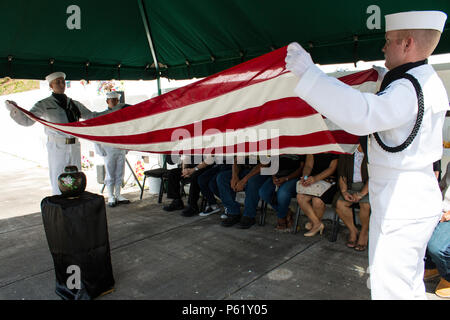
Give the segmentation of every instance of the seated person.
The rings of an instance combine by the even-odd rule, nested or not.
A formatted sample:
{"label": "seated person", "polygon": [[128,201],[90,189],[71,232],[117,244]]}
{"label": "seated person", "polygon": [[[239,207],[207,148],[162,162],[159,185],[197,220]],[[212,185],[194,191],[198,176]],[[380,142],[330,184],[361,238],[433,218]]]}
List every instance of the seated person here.
{"label": "seated person", "polygon": [[[239,164],[244,161],[240,158],[235,156],[235,160],[232,166],[232,170],[222,171],[217,177],[217,185],[219,190],[220,198],[225,208],[227,217],[221,221],[221,225],[225,227],[229,227],[239,222],[239,228],[246,229],[250,228],[255,222],[256,211],[259,201],[259,189],[262,185],[270,176],[268,175],[260,175],[262,163],[252,164],[249,157],[245,157],[245,164]],[[241,191],[245,191],[245,195],[244,212],[241,220],[240,205],[235,199],[236,193]]]}
{"label": "seated person", "polygon": [[305,160],[305,156],[295,155],[281,155],[279,158],[279,168],[278,172],[265,182],[259,190],[259,194],[262,200],[268,203],[277,213],[277,222],[276,231],[289,231],[293,224],[293,213],[289,208],[290,201],[296,194],[296,186],[298,179],[302,173]]}
{"label": "seated person", "polygon": [[[340,195],[336,204],[336,212],[350,231],[347,241],[347,247],[352,248],[358,251],[363,251],[367,249],[369,225],[370,207],[368,193],[368,181],[367,158],[363,152],[360,144],[353,155],[345,154],[339,155],[338,166],[338,181],[340,189]],[[360,210],[359,215],[361,223],[361,231],[358,238],[358,230],[354,224],[351,206],[356,203],[359,203]]]}
{"label": "seated person", "polygon": [[191,156],[183,160],[181,167],[179,167],[169,170],[167,178],[168,178],[168,189],[167,196],[169,199],[173,199],[171,203],[163,207],[163,210],[168,211],[180,210],[184,208],[184,204],[181,198],[181,181],[186,182],[190,182],[189,190],[188,205],[182,212],[181,215],[188,217],[196,215],[199,213],[198,202],[200,194],[200,189],[197,180],[198,176],[204,172],[210,165],[204,161],[197,165],[194,165],[196,156]]}
{"label": "seated person", "polygon": [[431,279],[440,275],[440,281],[435,290],[436,295],[443,298],[450,298],[450,188],[448,188],[450,181],[450,163],[449,163],[445,174],[440,183],[441,191],[442,189],[444,195],[443,206],[443,214],[428,243],[425,260],[425,269],[424,280]]}
{"label": "seated person", "polygon": [[218,175],[222,172],[232,169],[232,164],[222,163],[221,159],[215,158],[217,161],[209,169],[205,171],[199,176],[197,180],[202,194],[205,198],[207,203],[204,211],[199,214],[201,216],[207,216],[215,213],[220,212],[215,195],[219,197],[219,193],[216,180]]}
{"label": "seated person", "polygon": [[305,228],[310,231],[304,234],[304,236],[309,237],[316,235],[318,233],[323,234],[324,226],[321,220],[325,211],[325,204],[331,204],[337,189],[334,176],[338,162],[338,155],[330,153],[323,153],[319,154],[307,154],[305,164],[303,170],[303,175],[298,183],[306,187],[310,186],[315,183],[323,180],[332,183],[331,187],[323,193],[320,197],[307,194],[297,193],[297,200],[301,209],[309,219],[309,223],[305,224]]}

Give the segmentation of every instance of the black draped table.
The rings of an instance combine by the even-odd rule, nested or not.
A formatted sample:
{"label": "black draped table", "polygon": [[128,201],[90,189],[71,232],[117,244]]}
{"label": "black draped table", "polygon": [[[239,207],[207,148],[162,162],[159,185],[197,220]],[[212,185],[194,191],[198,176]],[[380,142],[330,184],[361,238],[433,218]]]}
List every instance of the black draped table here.
{"label": "black draped table", "polygon": [[60,195],[47,197],[42,200],[41,207],[44,227],[49,247],[54,263],[56,278],[56,293],[64,300],[90,300],[113,290],[115,281],[113,277],[106,214],[104,197],[90,192],[84,192],[79,197],[69,198]]}

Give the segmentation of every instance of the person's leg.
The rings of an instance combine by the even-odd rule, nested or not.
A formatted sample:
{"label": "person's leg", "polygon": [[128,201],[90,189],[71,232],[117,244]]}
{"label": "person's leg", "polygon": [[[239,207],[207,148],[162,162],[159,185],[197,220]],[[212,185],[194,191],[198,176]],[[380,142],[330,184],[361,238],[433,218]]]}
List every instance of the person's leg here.
{"label": "person's leg", "polygon": [[168,171],[167,176],[168,189],[167,194],[167,198],[172,199],[181,199],[180,190],[181,172],[181,168],[173,168]]}
{"label": "person's leg", "polygon": [[255,218],[259,200],[260,202],[259,191],[260,187],[263,185],[270,176],[266,175],[261,175],[259,174],[254,176],[249,179],[245,188],[245,199],[243,216],[246,216],[251,218]]}
{"label": "person's leg", "polygon": [[105,148],[106,152],[107,152],[105,158],[104,156],[105,174],[105,178],[104,182],[106,187],[107,193],[107,199],[109,207],[113,207],[117,204],[117,200],[115,196],[115,175],[116,163],[112,153],[111,153],[109,148]]}
{"label": "person's leg", "polygon": [[260,188],[258,192],[259,192],[259,197],[264,201],[270,205],[276,211],[278,207],[276,203],[275,205],[272,200],[273,200],[273,196],[275,192],[276,187],[273,183],[272,178],[269,179],[268,178]]}
{"label": "person's leg", "polygon": [[59,175],[63,173],[66,166],[72,165],[76,165],[79,171],[81,171],[81,158],[80,145],[78,141],[76,144],[71,145],[67,145],[59,142],[49,141],[47,143],[49,174],[49,176],[53,195],[60,195],[61,193],[58,186],[58,179]]}
{"label": "person's leg", "polygon": [[219,173],[216,180],[220,198],[229,215],[240,215],[240,204],[235,201],[236,194],[231,188],[230,183],[231,181],[232,171],[229,170]]}
{"label": "person's leg", "polygon": [[81,162],[81,146],[79,141],[77,140],[78,141],[74,144],[70,144],[65,146],[69,146],[67,152],[68,150],[69,155],[65,166],[73,165],[77,166],[77,167],[80,172],[82,171]]}
{"label": "person's leg", "polygon": [[427,249],[424,261],[425,265],[425,271],[424,280],[427,280],[431,278],[437,277],[439,274],[436,265],[433,261]]}
{"label": "person's leg", "polygon": [[277,208],[273,208],[277,211],[277,217],[280,218],[285,218],[287,215],[291,201],[292,197],[294,197],[296,193],[296,188],[297,180],[293,179],[282,184],[279,188],[277,192]]}
{"label": "person's leg", "polygon": [[321,235],[324,229],[324,226],[321,220],[325,211],[325,204],[320,197],[312,197],[311,201],[312,205],[312,212],[314,216],[314,218],[309,220],[311,220],[311,230],[304,234],[304,236],[308,237],[312,237],[318,233],[318,231]]}
{"label": "person's leg", "polygon": [[[241,218],[240,211],[240,204],[235,199],[236,194],[234,191],[228,195],[223,198],[223,190],[227,188],[223,188],[224,184],[223,181],[219,187],[222,201],[227,210],[227,217],[220,224],[225,227],[229,227],[239,222]],[[242,179],[249,171],[248,169],[244,169],[239,172],[239,179]],[[228,190],[232,190],[230,185],[231,179],[231,174],[230,172],[228,183]],[[219,178],[217,179],[218,184],[219,186]],[[222,175],[220,173],[219,177]]]}
{"label": "person's leg", "polygon": [[131,202],[126,198],[121,195],[121,192],[124,174],[125,166],[125,152],[122,150],[116,150],[115,163],[116,161],[115,176],[115,195],[116,199],[119,204],[127,204]]}
{"label": "person's leg", "polygon": [[198,183],[198,179],[202,174],[204,172],[208,169],[204,168],[194,172],[190,177],[189,193],[188,200],[188,206],[182,211],[182,215],[185,216],[193,216],[198,214],[199,212],[198,202],[200,195],[200,187]]}
{"label": "person's leg", "polygon": [[359,217],[361,224],[361,229],[357,243],[357,245],[356,250],[363,251],[366,249],[368,242],[369,233],[370,213],[370,204],[367,202],[360,202],[359,204],[360,208],[359,213]]}
{"label": "person's leg", "polygon": [[438,218],[432,218],[416,220],[384,220],[373,215],[370,220],[369,235],[369,264],[370,282],[372,299],[376,300],[381,299],[426,299],[425,288],[423,281],[424,265],[423,258],[425,254],[426,246],[436,225]]}
{"label": "person's leg", "polygon": [[200,190],[202,194],[206,199],[209,206],[210,205],[217,204],[213,191],[210,187],[210,182],[214,182],[215,185],[215,178],[218,174],[220,171],[220,166],[217,165],[210,168],[209,168],[200,175],[199,175],[198,179],[197,179]]}
{"label": "person's leg", "polygon": [[208,168],[204,168],[194,172],[191,176],[189,190],[188,202],[189,206],[193,208],[198,210],[198,202],[200,195],[200,187],[198,181],[199,176],[201,176],[207,169]]}
{"label": "person's leg", "polygon": [[349,234],[346,245],[350,248],[355,248],[358,237],[358,230],[354,224],[353,219],[353,213],[351,207],[352,203],[347,201],[342,198],[339,198],[336,204],[336,212],[341,219],[349,230]]}
{"label": "person's leg", "polygon": [[167,176],[168,189],[167,194],[167,198],[173,199],[170,204],[163,207],[163,210],[168,211],[180,210],[184,208],[183,202],[181,198],[180,190],[181,172],[181,168],[175,168],[168,171]]}
{"label": "person's leg", "polygon": [[255,222],[255,218],[259,201],[260,200],[259,193],[260,188],[264,185],[265,182],[271,180],[271,176],[258,174],[249,179],[245,188],[245,196],[244,211],[238,227],[242,229],[247,229],[251,227]]}
{"label": "person's leg", "polygon": [[[324,202],[318,197],[313,197],[312,200],[312,204],[313,210],[316,216],[320,224],[326,208],[326,207]],[[313,221],[313,223],[313,229],[315,226]]]}
{"label": "person's leg", "polygon": [[232,166],[227,164],[223,164],[219,165],[220,168],[218,173],[210,180],[209,184],[209,188],[219,199],[220,197],[220,193],[217,184],[217,176],[221,173],[226,171],[230,171],[232,168]]}
{"label": "person's leg", "polygon": [[427,251],[439,272],[440,276],[446,280],[450,282],[450,222],[440,222],[435,229],[428,243]]}
{"label": "person's leg", "polygon": [[313,196],[302,194],[297,194],[297,201],[301,209],[305,214],[308,218],[311,223],[315,225],[321,224],[320,223],[320,219],[319,221],[314,211],[311,202]]}
{"label": "person's leg", "polygon": [[428,251],[433,262],[435,262],[437,269],[441,278],[439,283],[435,290],[435,294],[441,297],[446,298],[450,298],[450,222],[448,221],[446,222],[440,222],[437,227],[436,227],[428,244]]}

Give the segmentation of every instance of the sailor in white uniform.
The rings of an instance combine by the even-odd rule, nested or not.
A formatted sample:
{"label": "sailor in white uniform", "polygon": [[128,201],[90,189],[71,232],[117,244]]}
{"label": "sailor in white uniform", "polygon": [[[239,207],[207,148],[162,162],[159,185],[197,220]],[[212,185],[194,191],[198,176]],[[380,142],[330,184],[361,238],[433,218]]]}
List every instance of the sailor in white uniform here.
{"label": "sailor in white uniform", "polygon": [[[108,205],[113,208],[117,204],[127,204],[131,202],[121,195],[121,190],[124,174],[126,155],[128,151],[126,150],[116,148],[103,144],[95,144],[96,153],[104,157],[105,169],[106,173],[104,182],[107,190],[108,198]],[[116,92],[108,92],[106,101],[109,108],[101,114],[105,114],[113,112],[128,106],[123,103],[119,103],[120,94]]]}
{"label": "sailor in white uniform", "polygon": [[434,70],[426,61],[438,44],[447,17],[445,13],[437,11],[413,11],[386,15],[386,43],[382,50],[385,55],[385,64],[389,71],[385,74],[379,94],[362,93],[323,73],[313,62],[310,55],[297,43],[289,44],[287,52],[285,67],[301,79],[294,91],[319,112],[350,133],[357,135],[369,135],[368,142],[369,195],[372,209],[369,234],[369,261],[370,283],[372,299],[426,299],[425,288],[423,281],[425,249],[442,213],[441,193],[433,169],[433,163],[441,158],[443,150],[442,130],[446,111],[450,108],[444,86]]}
{"label": "sailor in white uniform", "polygon": [[[54,123],[66,123],[75,122],[81,119],[88,119],[98,115],[94,112],[92,112],[79,102],[71,99],[64,94],[66,87],[65,79],[66,75],[62,72],[55,72],[45,77],[53,92],[49,97],[37,102],[30,110],[35,116]],[[70,135],[45,127],[45,132],[48,136],[47,143],[49,173],[53,196],[61,194],[57,181],[59,175],[64,172],[65,167],[71,165],[77,166],[78,170],[81,170],[81,158],[80,143],[78,139]],[[6,101],[5,103],[12,119],[22,126],[32,126],[35,122],[17,109],[15,101]]]}

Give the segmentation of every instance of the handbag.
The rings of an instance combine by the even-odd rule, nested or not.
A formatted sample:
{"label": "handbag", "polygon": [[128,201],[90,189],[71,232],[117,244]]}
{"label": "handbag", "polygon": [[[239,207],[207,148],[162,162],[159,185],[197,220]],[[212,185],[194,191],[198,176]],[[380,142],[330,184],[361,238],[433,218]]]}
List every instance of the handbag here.
{"label": "handbag", "polygon": [[302,185],[300,179],[297,183],[296,188],[297,193],[315,196],[318,197],[322,196],[325,192],[333,186],[334,182],[332,183],[322,180],[319,181],[314,183],[309,186],[304,186]]}

